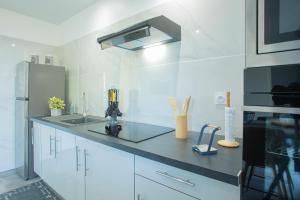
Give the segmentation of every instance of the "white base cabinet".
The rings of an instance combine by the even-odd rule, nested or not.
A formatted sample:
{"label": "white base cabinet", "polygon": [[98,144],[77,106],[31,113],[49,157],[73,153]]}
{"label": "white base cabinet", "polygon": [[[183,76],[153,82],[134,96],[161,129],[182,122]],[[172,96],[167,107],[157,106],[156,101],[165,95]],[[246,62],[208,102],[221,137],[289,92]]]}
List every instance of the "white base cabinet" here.
{"label": "white base cabinet", "polygon": [[76,200],[82,200],[82,198],[78,198],[78,188],[83,188],[85,184],[79,185],[77,179],[76,162],[76,143],[75,136],[71,134],[61,131],[51,127],[36,123],[34,123],[34,169],[37,174],[50,186],[59,194],[65,199]]}
{"label": "white base cabinet", "polygon": [[97,200],[101,199],[118,200],[134,200],[134,155],[129,153],[78,137],[72,134],[47,126],[38,123],[34,123],[34,163],[35,172],[51,187],[66,200]]}
{"label": "white base cabinet", "polygon": [[40,174],[39,174],[46,183],[55,189],[56,181],[57,183],[56,170],[57,170],[56,165],[56,161],[55,156],[56,152],[55,147],[55,129],[41,124],[40,123],[39,127],[41,143],[41,169],[42,169]]}
{"label": "white base cabinet", "polygon": [[136,200],[197,200],[197,199],[177,191],[165,186],[147,179],[137,175],[135,177],[135,182]]}
{"label": "white base cabinet", "polygon": [[75,136],[75,135],[35,122],[34,125],[34,170],[44,181],[66,200],[170,200],[195,200],[199,199],[218,200],[226,197],[227,199],[236,200],[240,200],[240,188],[235,186],[202,176],[164,164],[119,150],[115,148]]}
{"label": "white base cabinet", "polygon": [[83,173],[85,177],[85,200],[97,200],[101,199],[118,200],[134,200],[134,155],[126,152],[122,151],[94,142],[83,139],[78,139],[78,146],[79,150],[82,154],[80,164]]}
{"label": "white base cabinet", "polygon": [[[216,180],[180,169],[167,165],[148,159],[139,156],[135,156],[135,174],[146,178],[155,182],[159,183],[175,190],[193,197],[198,199],[217,200],[225,198],[232,200],[240,200],[240,187],[229,184]],[[138,187],[138,184],[135,185]]]}
{"label": "white base cabinet", "polygon": [[66,200],[82,200],[78,197],[79,191],[80,193],[79,189],[85,186],[77,180],[76,161],[76,137],[72,134],[61,131],[56,129],[55,146],[56,166],[55,175],[56,179],[55,184],[52,188],[58,193]]}

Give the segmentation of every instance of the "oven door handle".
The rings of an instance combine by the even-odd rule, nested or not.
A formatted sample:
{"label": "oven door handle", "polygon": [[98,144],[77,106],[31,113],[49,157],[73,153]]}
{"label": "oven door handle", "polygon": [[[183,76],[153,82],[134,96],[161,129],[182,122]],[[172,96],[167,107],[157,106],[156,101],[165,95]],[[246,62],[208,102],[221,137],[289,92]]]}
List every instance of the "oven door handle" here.
{"label": "oven door handle", "polygon": [[256,106],[243,106],[242,109],[244,111],[257,112],[272,113],[289,114],[299,114],[300,116],[300,108],[290,107],[274,107]]}

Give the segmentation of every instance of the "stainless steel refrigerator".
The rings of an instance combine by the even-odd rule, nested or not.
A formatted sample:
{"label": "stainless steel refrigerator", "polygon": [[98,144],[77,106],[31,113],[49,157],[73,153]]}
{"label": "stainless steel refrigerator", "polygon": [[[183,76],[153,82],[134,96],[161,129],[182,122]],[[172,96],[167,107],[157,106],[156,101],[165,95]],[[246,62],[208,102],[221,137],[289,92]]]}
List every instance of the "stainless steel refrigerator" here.
{"label": "stainless steel refrigerator", "polygon": [[65,97],[65,68],[61,66],[55,66],[39,64],[35,64],[27,62],[22,62],[16,66],[15,93],[16,98],[15,105],[15,161],[17,173],[26,180],[36,177],[33,167],[34,166],[33,161],[32,126],[31,117],[44,116],[51,114],[48,107],[48,98],[55,96],[64,99]]}

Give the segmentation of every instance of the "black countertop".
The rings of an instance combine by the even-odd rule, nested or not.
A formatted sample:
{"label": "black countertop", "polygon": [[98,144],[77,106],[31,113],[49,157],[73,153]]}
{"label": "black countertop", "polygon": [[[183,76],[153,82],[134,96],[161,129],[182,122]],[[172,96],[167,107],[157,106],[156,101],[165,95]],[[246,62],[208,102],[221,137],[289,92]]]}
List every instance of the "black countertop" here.
{"label": "black countertop", "polygon": [[[189,137],[185,140],[179,140],[175,138],[175,132],[173,132],[160,136],[138,143],[133,143],[109,136],[95,133],[87,131],[96,124],[91,124],[72,126],[67,125],[52,121],[48,121],[42,117],[37,117],[30,120],[59,129],[87,139],[107,145],[130,153],[150,159],[175,167],[224,182],[238,186],[239,184],[239,177],[242,166],[242,146],[235,149],[225,148],[216,144],[217,140],[224,138],[220,136],[216,136],[213,146],[217,148],[218,152],[216,155],[204,156],[192,151],[192,147],[197,141],[199,133],[189,132]],[[208,143],[209,136],[207,133],[203,139],[205,143]],[[243,142],[239,139],[240,144]]]}

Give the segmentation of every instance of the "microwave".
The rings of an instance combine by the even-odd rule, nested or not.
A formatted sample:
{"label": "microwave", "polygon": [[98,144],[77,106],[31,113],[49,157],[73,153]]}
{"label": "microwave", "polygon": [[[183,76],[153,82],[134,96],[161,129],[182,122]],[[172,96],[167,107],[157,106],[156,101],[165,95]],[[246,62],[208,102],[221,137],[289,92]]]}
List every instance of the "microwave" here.
{"label": "microwave", "polygon": [[300,0],[246,0],[246,61],[247,67],[268,66],[281,65],[299,63],[300,61]]}

